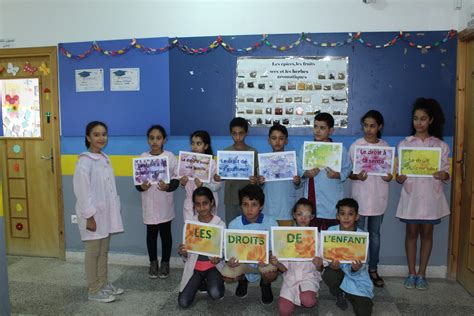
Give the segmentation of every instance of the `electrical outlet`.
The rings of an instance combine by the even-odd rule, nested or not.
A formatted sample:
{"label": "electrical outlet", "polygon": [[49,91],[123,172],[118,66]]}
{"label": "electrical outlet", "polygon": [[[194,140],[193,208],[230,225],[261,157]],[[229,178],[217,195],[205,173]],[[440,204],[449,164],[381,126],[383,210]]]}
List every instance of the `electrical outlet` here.
{"label": "electrical outlet", "polygon": [[73,224],[77,224],[77,215],[71,215],[71,223]]}

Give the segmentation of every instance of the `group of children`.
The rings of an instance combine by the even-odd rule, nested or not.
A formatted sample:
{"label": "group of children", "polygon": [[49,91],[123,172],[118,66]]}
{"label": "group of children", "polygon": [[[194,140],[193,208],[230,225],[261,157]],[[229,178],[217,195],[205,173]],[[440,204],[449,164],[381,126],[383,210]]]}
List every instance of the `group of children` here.
{"label": "group of children", "polygon": [[[234,229],[269,230],[272,226],[283,225],[312,226],[322,230],[367,230],[370,236],[368,268],[359,261],[342,265],[338,261],[324,262],[318,255],[310,262],[284,262],[271,255],[269,264],[254,266],[241,264],[233,258],[224,263],[222,259],[188,253],[183,245],[179,245],[179,254],[186,260],[178,300],[180,306],[188,308],[192,303],[198,290],[206,290],[214,300],[224,296],[224,281],[237,281],[236,296],[246,297],[248,282],[260,281],[263,303],[268,304],[273,301],[271,283],[282,272],[283,284],[278,303],[280,314],[290,315],[296,305],[311,307],[316,305],[320,279],[325,282],[336,299],[337,306],[346,309],[350,300],[357,315],[369,315],[372,309],[373,286],[383,286],[384,282],[377,272],[380,244],[380,230],[388,199],[389,183],[394,175],[374,176],[366,173],[352,174],[352,160],[355,145],[385,146],[389,145],[380,137],[385,122],[380,112],[371,110],[360,119],[365,136],[355,141],[348,152],[343,148],[341,171],[337,172],[329,168],[302,170],[302,151],[299,156],[298,173],[292,180],[265,182],[265,178],[258,175],[258,166],[255,161],[255,175],[246,180],[222,180],[216,172],[216,163],[211,164],[212,179],[209,183],[177,177],[177,161],[173,153],[164,150],[166,131],[159,125],[150,127],[147,134],[150,149],[141,156],[168,156],[171,179],[170,183],[144,184],[136,187],[142,194],[143,219],[147,227],[147,244],[150,262],[149,278],[167,278],[169,273],[169,261],[172,245],[171,222],[175,216],[172,192],[181,186],[186,190],[183,212],[183,218],[230,227]],[[406,288],[427,289],[425,274],[432,245],[433,227],[450,212],[441,183],[449,179],[448,145],[442,141],[443,113],[436,100],[420,98],[414,102],[412,114],[412,133],[398,145],[405,147],[441,147],[441,169],[430,178],[408,178],[403,174],[396,175],[396,181],[403,185],[396,216],[406,224],[406,248],[409,274],[404,283]],[[77,200],[76,209],[81,236],[86,248],[86,272],[89,289],[89,299],[104,302],[112,301],[124,291],[107,281],[107,257],[110,234],[123,231],[120,215],[120,204],[109,159],[102,150],[107,143],[107,126],[100,122],[90,122],[86,129],[86,145],[88,151],[80,155],[74,176],[74,189]],[[257,151],[244,142],[249,128],[244,118],[234,118],[229,125],[234,144],[224,150],[241,151]],[[315,116],[313,131],[314,141],[331,142],[331,135],[334,131],[334,118],[328,113],[320,113]],[[274,152],[284,151],[288,140],[288,130],[280,124],[270,127],[268,141]],[[197,130],[190,137],[192,152],[213,154],[209,133]],[[224,181],[225,224],[216,214],[217,193]],[[352,181],[352,198],[344,198],[343,182],[349,177]],[[157,236],[159,231],[162,242],[162,258],[160,266],[157,259]],[[417,242],[418,234],[421,240],[419,270],[415,270]],[[296,201],[296,190],[303,186],[304,197]]]}

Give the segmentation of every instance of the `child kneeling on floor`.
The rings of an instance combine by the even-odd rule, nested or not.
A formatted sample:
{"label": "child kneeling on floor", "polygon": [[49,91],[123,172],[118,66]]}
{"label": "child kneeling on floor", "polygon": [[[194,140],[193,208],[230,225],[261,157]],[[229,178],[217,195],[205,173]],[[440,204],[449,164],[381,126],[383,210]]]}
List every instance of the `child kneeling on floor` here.
{"label": "child kneeling on floor", "polygon": [[[223,297],[225,291],[224,282],[220,271],[224,264],[220,257],[211,257],[190,253],[188,253],[184,244],[180,244],[177,252],[186,260],[183,272],[178,299],[178,303],[181,307],[186,308],[190,306],[193,302],[197,291],[204,285],[209,296],[215,300]],[[192,197],[195,213],[192,220],[225,227],[225,223],[215,214],[215,202],[213,193],[208,187],[200,187],[193,191]]]}
{"label": "child kneeling on floor", "polygon": [[[228,261],[222,272],[225,280],[229,282],[238,281],[238,285],[236,289],[235,295],[242,298],[246,296],[249,282],[256,282],[260,280],[260,284],[263,304],[271,304],[273,301],[273,295],[271,285],[278,275],[276,267],[271,264],[265,264],[261,261],[258,265],[254,264],[240,264],[236,258],[232,257]],[[278,226],[275,219],[262,213],[264,205],[265,196],[262,189],[257,184],[250,184],[242,188],[238,193],[242,215],[235,218],[229,225],[229,229],[252,230],[259,230],[271,232],[271,226]]]}
{"label": "child kneeling on floor", "polygon": [[[354,311],[356,315],[372,315],[373,299],[373,284],[368,273],[367,266],[362,264],[360,260],[356,260],[351,263],[345,263],[341,264],[338,260],[334,260],[324,270],[322,277],[329,288],[332,295],[336,296],[336,305],[341,309],[345,311],[348,307],[347,299],[353,306]],[[359,218],[358,211],[358,202],[351,198],[344,198],[337,203],[337,219],[341,224],[329,227],[328,231],[363,231],[357,227],[356,223]]]}

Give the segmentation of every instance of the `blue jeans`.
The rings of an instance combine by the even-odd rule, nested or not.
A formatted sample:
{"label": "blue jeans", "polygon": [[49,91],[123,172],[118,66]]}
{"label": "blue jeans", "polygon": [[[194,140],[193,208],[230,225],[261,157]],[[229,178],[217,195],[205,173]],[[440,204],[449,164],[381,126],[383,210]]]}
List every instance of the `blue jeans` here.
{"label": "blue jeans", "polygon": [[[379,254],[381,241],[380,240],[380,230],[383,220],[384,214],[377,216],[364,216],[360,215],[360,217],[356,225],[363,230],[369,232],[369,271],[377,271],[377,266],[379,262]],[[366,224],[366,218],[367,220],[367,229],[365,228]]]}

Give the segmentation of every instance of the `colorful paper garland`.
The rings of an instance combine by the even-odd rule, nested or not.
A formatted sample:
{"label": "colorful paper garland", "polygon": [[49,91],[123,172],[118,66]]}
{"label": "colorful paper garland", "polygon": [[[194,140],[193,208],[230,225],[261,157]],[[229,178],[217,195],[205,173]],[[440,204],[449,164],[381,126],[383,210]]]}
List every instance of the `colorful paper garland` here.
{"label": "colorful paper garland", "polygon": [[441,40],[437,41],[431,45],[423,45],[415,43],[409,40],[411,36],[410,33],[405,33],[401,31],[391,39],[383,44],[373,44],[363,39],[361,32],[353,33],[348,33],[349,37],[345,40],[336,42],[319,42],[312,39],[310,35],[302,33],[297,40],[290,44],[286,45],[277,45],[271,42],[267,34],[263,34],[261,40],[251,46],[244,48],[236,48],[227,43],[219,36],[206,47],[198,48],[192,48],[183,43],[177,38],[172,39],[170,43],[160,48],[151,48],[138,43],[136,39],[132,39],[129,45],[117,50],[106,50],[101,47],[98,42],[94,41],[89,49],[80,54],[74,54],[64,48],[64,44],[59,43],[59,51],[66,57],[71,59],[80,60],[85,58],[95,51],[108,56],[118,56],[129,52],[132,48],[137,49],[147,54],[160,54],[166,52],[175,47],[184,53],[191,55],[201,55],[206,54],[216,49],[220,46],[224,48],[227,52],[237,54],[253,52],[264,45],[281,52],[290,50],[304,43],[308,43],[320,47],[334,47],[343,46],[354,42],[358,42],[367,47],[376,49],[387,48],[393,46],[401,40],[407,43],[409,47],[420,49],[429,49],[440,45],[455,37],[457,33],[455,30],[450,30],[445,34]]}

